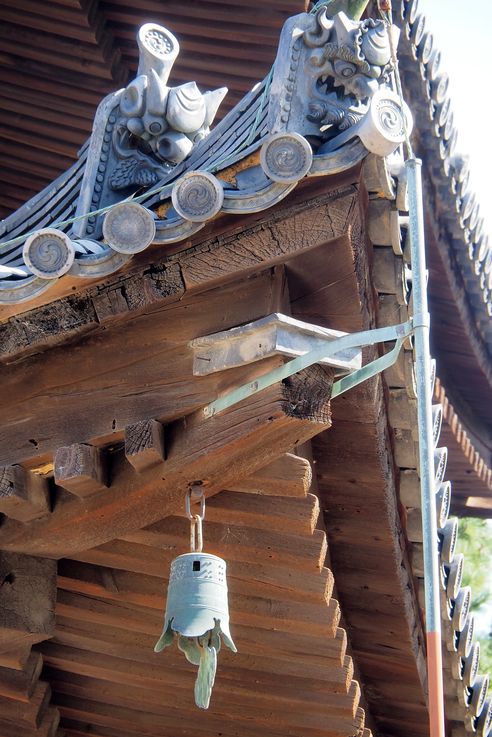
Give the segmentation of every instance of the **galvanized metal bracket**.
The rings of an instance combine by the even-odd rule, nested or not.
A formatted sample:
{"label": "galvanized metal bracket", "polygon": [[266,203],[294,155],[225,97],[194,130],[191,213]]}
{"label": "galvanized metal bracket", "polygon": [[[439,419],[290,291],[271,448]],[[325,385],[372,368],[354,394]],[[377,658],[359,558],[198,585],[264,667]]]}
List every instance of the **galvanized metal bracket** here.
{"label": "galvanized metal bracket", "polygon": [[338,338],[327,337],[310,350],[279,367],[229,392],[206,406],[203,410],[205,416],[210,417],[286,378],[316,363],[324,363],[330,365],[330,359],[349,350],[396,340],[396,344],[390,352],[363,367],[354,367],[348,375],[334,383],[332,396],[337,396],[389,367],[396,361],[404,341],[414,331],[413,320],[401,324],[349,334],[340,334]]}
{"label": "galvanized metal bracket", "polygon": [[379,358],[371,362],[343,378],[333,383],[331,399],[338,396],[380,373],[393,365],[397,359],[404,342],[405,338],[398,338],[393,349]]}

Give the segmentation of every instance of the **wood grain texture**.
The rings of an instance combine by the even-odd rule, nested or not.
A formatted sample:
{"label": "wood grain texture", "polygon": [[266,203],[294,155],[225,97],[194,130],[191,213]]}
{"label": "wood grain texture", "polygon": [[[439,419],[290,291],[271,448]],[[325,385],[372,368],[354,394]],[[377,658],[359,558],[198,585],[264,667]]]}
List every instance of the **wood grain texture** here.
{"label": "wood grain texture", "polygon": [[238,491],[283,497],[289,496],[296,497],[304,497],[311,487],[312,477],[311,464],[305,459],[290,453],[288,453],[275,460],[246,478],[234,482],[229,488],[234,491]]}
{"label": "wood grain texture", "polygon": [[28,704],[0,696],[0,709],[1,719],[18,724],[20,729],[25,728],[38,728],[45,713],[51,696],[51,690],[47,682],[38,681]]}
{"label": "wood grain texture", "polygon": [[50,498],[48,480],[19,466],[0,467],[0,512],[20,522],[25,522],[37,519],[50,513]]}
{"label": "wood grain texture", "polygon": [[218,415],[206,420],[201,410],[169,427],[168,455],[165,464],[138,474],[125,459],[115,455],[111,469],[111,487],[104,492],[84,499],[59,500],[47,520],[38,520],[34,536],[27,525],[23,529],[16,523],[6,522],[0,531],[0,546],[4,549],[34,553],[57,558],[92,547],[156,521],[180,508],[190,484],[198,480],[204,481],[207,495],[216,493],[227,484],[260,468],[299,442],[303,442],[330,425],[329,400],[333,376],[319,367],[312,367],[281,384],[274,386]]}
{"label": "wood grain texture", "polygon": [[[240,548],[235,554],[235,559],[230,570],[231,586],[236,578],[244,593],[250,593],[255,596],[275,585],[277,597],[281,599],[289,597],[299,601],[316,601],[330,593],[333,584],[331,574],[324,567],[318,577],[308,577],[304,575],[305,566],[295,567],[290,563],[286,566],[271,563],[267,553],[257,561],[251,561],[248,556],[249,549],[242,556]],[[111,570],[111,574],[107,575],[109,582],[117,581],[117,586],[123,591],[135,586],[134,572],[141,577],[141,585],[132,597],[132,601],[144,603],[157,600],[151,597],[152,587],[156,585],[148,576],[166,580],[168,573],[171,554],[166,561],[160,548],[122,541],[114,541],[75,555],[78,562],[100,565]],[[320,555],[326,550],[325,542],[320,537],[318,550]],[[87,586],[97,584],[87,571],[83,577],[88,576]],[[246,590],[244,581],[249,580],[249,576],[253,577]],[[176,554],[186,549],[180,546],[174,550]],[[161,602],[162,591],[158,590],[158,597]]]}
{"label": "wood grain texture", "polygon": [[192,378],[192,351],[185,346],[190,339],[244,323],[277,311],[282,273],[269,271],[260,276],[170,304],[154,313],[138,317],[130,324],[115,325],[99,335],[87,336],[69,349],[64,346],[25,360],[13,368],[9,366],[0,366],[0,375],[4,389],[3,420],[0,430],[0,463],[8,464],[36,457],[46,459],[60,447],[75,443],[114,442],[122,440],[125,427],[148,418],[166,421],[188,414],[216,398],[218,392],[248,380],[252,371],[250,366],[229,371],[220,376]]}
{"label": "wood grain texture", "polygon": [[58,731],[60,720],[60,715],[58,710],[53,707],[48,707],[43,709],[43,714],[40,719],[38,726],[28,726],[22,723],[0,719],[0,732],[3,737],[19,737],[20,734],[23,737],[62,737],[64,733]]}
{"label": "wood grain texture", "polygon": [[78,443],[57,449],[54,459],[54,475],[55,483],[78,497],[82,498],[105,490],[109,483],[105,457],[103,452],[98,448],[87,444]]}
{"label": "wood grain texture", "polygon": [[0,666],[0,696],[24,702],[29,702],[39,678],[42,669],[43,663],[42,657],[39,653],[32,651],[29,656],[23,670],[16,670],[2,666]]}
{"label": "wood grain texture", "polygon": [[165,456],[164,430],[162,424],[155,420],[145,420],[125,428],[125,454],[127,459],[136,470],[140,472],[148,468],[160,463],[164,460]]}
{"label": "wood grain texture", "polygon": [[36,643],[52,636],[54,629],[54,613],[56,594],[56,562],[2,551],[0,555],[0,646],[10,651],[14,646]]}

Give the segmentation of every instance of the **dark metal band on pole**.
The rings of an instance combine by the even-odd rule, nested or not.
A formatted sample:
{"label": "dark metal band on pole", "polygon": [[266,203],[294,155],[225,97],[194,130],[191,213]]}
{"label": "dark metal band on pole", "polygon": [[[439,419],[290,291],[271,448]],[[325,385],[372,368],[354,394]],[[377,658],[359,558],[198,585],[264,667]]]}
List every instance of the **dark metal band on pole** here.
{"label": "dark metal band on pole", "polygon": [[424,564],[425,606],[429,701],[430,737],[445,737],[444,717],[444,706],[442,676],[441,624],[439,590],[439,571],[437,525],[435,498],[432,419],[431,368],[429,337],[430,324],[427,299],[427,282],[422,195],[421,161],[411,157],[405,163],[407,172],[409,207],[409,233],[411,253],[412,281],[412,290],[414,310],[414,342],[418,419],[421,496]]}

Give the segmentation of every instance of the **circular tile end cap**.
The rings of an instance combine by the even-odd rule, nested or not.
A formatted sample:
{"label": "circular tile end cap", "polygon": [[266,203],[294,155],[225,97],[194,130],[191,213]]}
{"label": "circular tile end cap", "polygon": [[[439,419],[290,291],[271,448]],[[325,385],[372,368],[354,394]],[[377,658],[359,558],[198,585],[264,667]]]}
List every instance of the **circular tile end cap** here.
{"label": "circular tile end cap", "polygon": [[399,96],[390,89],[382,88],[375,93],[371,100],[368,112],[358,125],[357,133],[365,146],[371,153],[381,156],[387,156],[394,152],[399,145],[405,141],[405,127],[408,135],[410,135],[413,127],[413,120],[411,112],[405,103],[401,104]]}
{"label": "circular tile end cap", "polygon": [[138,203],[126,202],[114,206],[106,215],[103,222],[103,237],[112,249],[120,253],[130,255],[138,253],[144,250],[151,244],[155,237],[156,227],[153,213]]}
{"label": "circular tile end cap", "polygon": [[174,186],[171,195],[173,207],[181,217],[192,222],[204,222],[212,218],[220,212],[224,199],[224,193],[222,185],[216,177],[206,171],[191,171],[178,180]]}
{"label": "circular tile end cap", "polygon": [[273,135],[263,143],[260,153],[260,160],[261,166],[266,175],[273,181],[287,184],[296,182],[303,178],[310,170],[313,158],[312,150],[308,141],[301,135],[295,132],[285,133],[281,132]]}
{"label": "circular tile end cap", "polygon": [[33,274],[43,279],[55,279],[67,273],[73,264],[75,254],[75,250],[69,237],[60,230],[53,228],[46,228],[37,231],[26,240],[23,249],[23,257],[26,264]]}

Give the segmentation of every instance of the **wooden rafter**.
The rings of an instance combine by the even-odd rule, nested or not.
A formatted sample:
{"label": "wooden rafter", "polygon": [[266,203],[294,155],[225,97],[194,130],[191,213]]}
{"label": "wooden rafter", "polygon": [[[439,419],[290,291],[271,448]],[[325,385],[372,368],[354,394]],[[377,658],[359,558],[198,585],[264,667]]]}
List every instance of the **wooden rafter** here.
{"label": "wooden rafter", "polygon": [[[12,521],[5,522],[0,531],[0,545],[3,549],[34,553],[56,558],[89,548],[157,521],[181,507],[187,490],[195,480],[203,481],[208,494],[216,493],[235,480],[250,474],[290,449],[298,442],[303,442],[330,425],[329,399],[333,374],[315,367],[238,404],[219,415],[206,420],[201,409],[169,427],[166,436],[167,458],[160,466],[148,468],[139,475],[125,459],[116,454],[110,467],[110,488],[83,499],[58,500],[50,516],[37,521],[35,531],[28,523],[21,525]],[[266,367],[278,364],[277,358],[265,362]]]}
{"label": "wooden rafter", "polygon": [[[473,436],[468,430],[448,398],[443,384],[437,378],[434,392],[435,398],[443,406],[443,428],[441,432],[441,443],[447,445],[450,452],[447,470],[447,476],[452,480],[453,488],[452,500],[453,508],[459,511],[460,515],[481,516],[489,517],[492,504],[492,470],[488,462],[490,453],[486,448],[477,449]],[[477,499],[472,504],[468,504],[469,497]],[[489,498],[491,506],[486,505]]]}
{"label": "wooden rafter", "polygon": [[[227,556],[232,626],[239,651],[237,655],[221,653],[221,663],[211,706],[203,721],[192,705],[192,672],[176,650],[155,656],[151,647],[160,630],[168,570],[162,545],[181,551],[188,545],[188,530],[180,518],[172,518],[153,549],[160,562],[158,570],[137,574],[128,571],[123,557],[117,565],[101,545],[98,564],[64,560],[59,563],[57,629],[54,641],[42,647],[50,682],[68,734],[78,735],[83,723],[91,725],[91,734],[136,736],[143,729],[151,736],[192,727],[202,734],[220,725],[223,736],[259,737],[267,731],[274,736],[306,734],[310,737],[348,737],[363,729],[364,714],[359,705],[360,689],[353,679],[353,663],[347,652],[346,634],[338,625],[340,612],[333,595],[333,577],[323,563],[326,547],[325,536],[316,526],[319,504],[313,495],[298,499],[281,495],[285,482],[279,478],[276,498],[226,491],[208,500],[205,528],[207,550],[221,551]],[[150,548],[141,542],[132,544],[136,554],[127,560],[147,561]],[[218,525],[228,529],[227,538],[217,529]],[[259,711],[259,719],[250,719],[252,711]],[[292,461],[286,457],[287,467],[294,468]]]}

